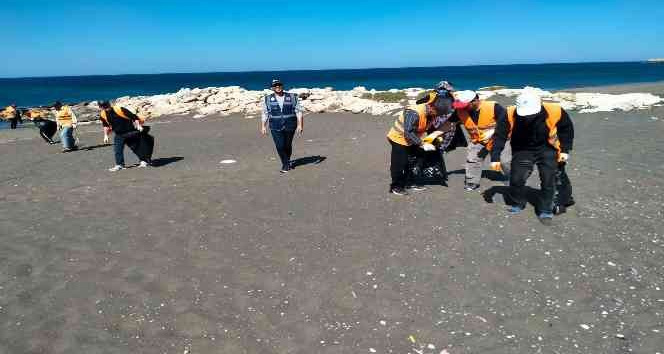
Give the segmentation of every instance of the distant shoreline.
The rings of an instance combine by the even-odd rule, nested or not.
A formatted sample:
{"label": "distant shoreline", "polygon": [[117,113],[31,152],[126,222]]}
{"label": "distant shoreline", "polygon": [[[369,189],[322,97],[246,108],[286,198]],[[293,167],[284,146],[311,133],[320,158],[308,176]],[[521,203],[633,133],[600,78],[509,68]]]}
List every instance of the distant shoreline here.
{"label": "distant shoreline", "polygon": [[600,93],[619,94],[639,92],[656,93],[664,94],[664,81],[654,81],[650,82],[639,82],[610,85],[590,86],[584,86],[555,90],[555,92],[589,92]]}
{"label": "distant shoreline", "polygon": [[252,74],[275,73],[300,73],[330,71],[333,72],[342,72],[384,70],[441,69],[439,68],[460,68],[512,66],[536,66],[559,65],[581,65],[604,64],[618,64],[641,63],[649,62],[654,59],[645,60],[625,61],[600,61],[578,62],[559,62],[537,63],[486,64],[449,65],[425,66],[385,67],[351,68],[310,69],[288,69],[266,70],[230,71],[179,72],[138,73],[97,74],[77,75],[40,76],[0,77],[0,81],[5,80],[54,79],[69,78],[118,77],[141,76],[182,75],[201,75],[224,74],[234,75],[235,74]]}
{"label": "distant shoreline", "polygon": [[276,77],[282,80],[287,88],[320,88],[331,87],[338,91],[347,91],[359,86],[378,91],[409,88],[431,88],[441,80],[451,81],[458,90],[473,89],[495,85],[513,88],[521,88],[527,86],[539,87],[544,90],[555,91],[610,85],[638,84],[664,81],[664,65],[655,65],[644,62],[628,62],[624,63],[591,63],[490,65],[470,66],[414,68],[292,71],[233,73],[169,74],[108,76],[34,78],[20,79],[0,79],[0,106],[16,103],[21,107],[47,105],[59,100],[65,102],[88,102],[98,100],[110,100],[126,96],[149,96],[172,93],[184,88],[232,87],[237,86],[254,91],[267,89],[270,81]]}

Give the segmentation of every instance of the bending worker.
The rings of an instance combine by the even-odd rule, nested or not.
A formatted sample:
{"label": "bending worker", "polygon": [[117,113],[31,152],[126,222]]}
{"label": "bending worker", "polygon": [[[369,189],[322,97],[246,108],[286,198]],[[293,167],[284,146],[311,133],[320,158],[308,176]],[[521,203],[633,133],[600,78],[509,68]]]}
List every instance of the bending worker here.
{"label": "bending worker", "polygon": [[431,94],[427,102],[419,104],[412,108],[404,110],[396,121],[387,136],[388,140],[392,146],[391,155],[391,164],[390,169],[392,182],[390,186],[390,193],[398,195],[407,195],[406,186],[408,175],[409,156],[414,155],[421,159],[422,154],[421,150],[428,151],[436,151],[435,146],[430,143],[425,143],[422,139],[426,134],[431,125],[439,115],[447,115],[451,110],[452,99],[440,96],[436,94]]}
{"label": "bending worker", "polygon": [[283,84],[280,80],[276,79],[272,81],[271,87],[274,93],[265,96],[263,103],[262,116],[260,127],[261,134],[266,136],[268,123],[277,152],[281,162],[281,167],[280,172],[285,173],[294,167],[291,165],[292,147],[293,138],[295,134],[301,135],[303,131],[303,113],[297,95],[284,91]]}
{"label": "bending worker", "polygon": [[[467,191],[477,190],[480,186],[483,163],[493,148],[494,144],[494,133],[496,128],[497,122],[506,120],[506,110],[498,103],[491,101],[480,100],[478,94],[473,91],[467,90],[456,92],[454,105],[456,117],[465,128],[470,138],[470,143],[468,144],[465,171],[466,175],[465,178],[464,189]],[[501,159],[502,171],[508,179],[509,178],[511,154],[511,150],[508,145],[507,148],[503,149]]]}
{"label": "bending worker", "polygon": [[19,111],[16,107],[16,104],[12,104],[8,106],[7,106],[2,113],[3,117],[10,121],[10,129],[16,129],[17,125],[17,123],[21,122],[21,115]]}
{"label": "bending worker", "polygon": [[[532,91],[525,91],[516,98],[516,106],[510,106],[507,110],[507,121],[499,122],[496,132],[496,137],[491,155],[493,168],[498,168],[500,163],[500,155],[505,145],[506,140],[510,138],[513,154],[509,193],[507,200],[511,205],[509,212],[516,215],[525,208],[527,201],[527,190],[525,186],[527,178],[531,175],[534,165],[537,164],[541,185],[541,195],[536,207],[539,220],[546,225],[551,224],[553,214],[556,174],[559,169],[559,165],[567,162],[573,146],[574,131],[573,124],[567,112],[557,103],[542,103],[541,99],[537,93]],[[571,189],[567,176],[562,168],[561,183],[566,184],[560,192],[569,194],[561,197],[563,204],[573,203],[571,199]]]}
{"label": "bending worker", "polygon": [[77,118],[70,106],[61,104],[58,100],[53,106],[56,111],[56,122],[58,127],[61,131],[60,135],[63,148],[63,152],[70,152],[78,149],[74,135],[74,130],[77,126]]}
{"label": "bending worker", "polygon": [[54,121],[47,119],[45,112],[38,109],[31,109],[25,114],[28,119],[32,121],[39,130],[40,135],[47,143],[51,144],[55,144],[57,143],[51,139],[55,134],[57,130],[57,125]]}
{"label": "bending worker", "polygon": [[[114,147],[115,166],[108,170],[112,172],[116,172],[125,168],[124,153],[124,146],[137,142],[140,137],[140,132],[143,132],[142,120],[132,112],[125,108],[117,106],[111,106],[108,101],[103,101],[98,104],[101,110],[100,115],[100,119],[104,128],[104,143],[108,143],[110,131],[114,132]],[[142,156],[138,156],[140,162],[138,167],[147,167],[149,164],[149,158]]]}

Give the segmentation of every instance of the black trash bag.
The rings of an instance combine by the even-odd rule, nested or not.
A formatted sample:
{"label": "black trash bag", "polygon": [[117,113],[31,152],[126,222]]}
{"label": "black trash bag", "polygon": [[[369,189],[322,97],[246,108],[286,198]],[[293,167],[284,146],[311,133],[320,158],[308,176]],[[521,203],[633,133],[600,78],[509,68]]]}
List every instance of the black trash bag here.
{"label": "black trash bag", "polygon": [[147,133],[150,130],[144,128],[143,132],[131,132],[127,139],[127,145],[141,161],[144,161],[150,163],[153,155],[154,147],[154,137]]}
{"label": "black trash bag", "polygon": [[423,159],[419,167],[417,164],[417,156],[409,156],[409,179],[416,184],[435,184],[446,185],[448,176],[443,152],[437,149],[436,151],[424,152],[420,158]]}

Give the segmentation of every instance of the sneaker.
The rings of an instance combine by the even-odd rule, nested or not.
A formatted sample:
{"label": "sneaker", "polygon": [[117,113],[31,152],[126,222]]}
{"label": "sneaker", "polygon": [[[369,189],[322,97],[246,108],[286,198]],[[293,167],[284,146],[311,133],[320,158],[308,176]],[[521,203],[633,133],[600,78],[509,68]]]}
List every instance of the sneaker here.
{"label": "sneaker", "polygon": [[124,166],[120,165],[117,165],[113,167],[108,170],[108,171],[112,172],[116,172],[124,169]]}
{"label": "sneaker", "polygon": [[144,161],[140,161],[140,162],[138,166],[138,167],[143,168],[150,166],[148,162]]}
{"label": "sneaker", "polygon": [[467,191],[474,191],[480,188],[480,184],[468,183],[466,185],[465,183],[464,190]]}
{"label": "sneaker", "polygon": [[428,188],[422,185],[410,185],[405,187],[407,188],[405,189],[411,189],[415,191],[424,191],[428,189]]}
{"label": "sneaker", "polygon": [[508,213],[512,215],[516,215],[522,212],[524,208],[523,208],[519,206],[513,205],[515,206],[510,206],[508,209]]}
{"label": "sneaker", "polygon": [[397,187],[393,187],[391,188],[390,189],[390,193],[397,195],[400,195],[405,196],[409,194],[405,188]]}
{"label": "sneaker", "polygon": [[555,215],[559,215],[565,213],[566,213],[566,208],[568,207],[560,205],[555,205],[553,209],[553,214]]}
{"label": "sneaker", "polygon": [[542,213],[538,215],[539,220],[543,225],[550,226],[552,223],[553,217],[553,213]]}
{"label": "sneaker", "polygon": [[283,174],[287,173],[290,169],[289,166],[282,166],[282,167],[279,172]]}

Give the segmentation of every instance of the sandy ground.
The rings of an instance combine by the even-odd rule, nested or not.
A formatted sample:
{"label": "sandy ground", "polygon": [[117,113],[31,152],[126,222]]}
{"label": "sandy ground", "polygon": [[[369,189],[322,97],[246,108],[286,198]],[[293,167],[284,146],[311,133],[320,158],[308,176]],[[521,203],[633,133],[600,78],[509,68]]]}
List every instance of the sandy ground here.
{"label": "sandy ground", "polygon": [[[388,195],[388,145],[384,135],[394,118],[329,114],[307,116],[305,136],[296,141],[295,157],[324,156],[323,163],[302,165],[287,175],[279,175],[271,138],[257,135],[257,120],[238,117],[194,119],[167,117],[153,124],[158,167],[110,173],[112,150],[109,146],[94,147],[102,140],[97,126],[82,127],[80,138],[90,149],[66,154],[40,140],[33,129],[0,132],[1,175],[0,197],[0,353],[476,353],[664,353],[664,265],[663,260],[664,108],[628,113],[573,114],[578,136],[569,172],[578,204],[547,228],[537,221],[531,207],[519,216],[506,216],[505,205],[486,203],[478,192],[463,192],[463,149],[448,156],[448,167],[454,171],[448,187],[436,186],[405,198]],[[483,179],[482,190],[501,184]],[[236,159],[236,164],[219,164],[223,159]],[[136,160],[128,151],[128,163]]]}

